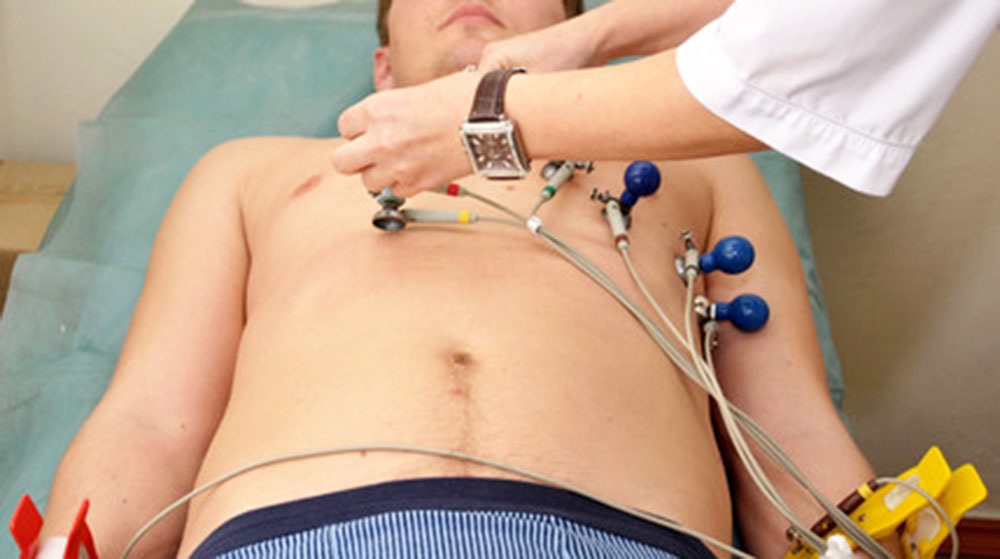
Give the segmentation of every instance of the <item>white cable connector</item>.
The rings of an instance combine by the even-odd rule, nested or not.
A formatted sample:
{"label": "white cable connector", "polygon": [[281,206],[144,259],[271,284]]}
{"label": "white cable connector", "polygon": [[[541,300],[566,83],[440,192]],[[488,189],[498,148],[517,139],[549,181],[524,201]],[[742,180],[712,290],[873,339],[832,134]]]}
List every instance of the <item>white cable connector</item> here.
{"label": "white cable connector", "polygon": [[537,216],[532,216],[526,220],[526,226],[533,234],[538,235],[539,230],[543,224],[541,219]]}
{"label": "white cable connector", "polygon": [[34,559],[63,559],[68,545],[68,537],[52,537],[44,540],[40,545],[37,552],[34,556]]}
{"label": "white cable connector", "polygon": [[616,247],[620,250],[628,245],[628,241],[626,220],[620,204],[617,200],[611,199],[606,202],[604,214],[610,226],[612,237]]}
{"label": "white cable connector", "polygon": [[821,559],[853,559],[853,551],[851,546],[846,537],[840,534],[834,534],[827,539],[827,550],[822,554]]}
{"label": "white cable connector", "polygon": [[605,214],[611,229],[612,237],[616,239],[621,236],[627,234],[627,230],[624,216],[618,201],[612,199],[607,202],[605,209]]}
{"label": "white cable connector", "polygon": [[547,186],[551,188],[551,194],[548,196],[551,198],[559,188],[573,177],[574,167],[573,162],[564,162],[557,170],[549,181]]}

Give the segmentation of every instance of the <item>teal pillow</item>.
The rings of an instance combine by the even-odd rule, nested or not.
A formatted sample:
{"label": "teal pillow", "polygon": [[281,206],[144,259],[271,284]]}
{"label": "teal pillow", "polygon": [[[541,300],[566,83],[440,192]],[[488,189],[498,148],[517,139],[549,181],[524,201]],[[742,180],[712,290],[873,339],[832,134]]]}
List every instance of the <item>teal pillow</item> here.
{"label": "teal pillow", "polygon": [[108,103],[98,119],[147,117],[170,118],[229,118],[252,121],[259,118],[284,117],[313,129],[314,119],[325,122],[325,135],[336,135],[336,116],[345,108],[372,91],[372,52],[378,45],[374,23],[374,0],[347,0],[309,8],[285,9],[255,7],[236,0],[196,0],[187,13]]}

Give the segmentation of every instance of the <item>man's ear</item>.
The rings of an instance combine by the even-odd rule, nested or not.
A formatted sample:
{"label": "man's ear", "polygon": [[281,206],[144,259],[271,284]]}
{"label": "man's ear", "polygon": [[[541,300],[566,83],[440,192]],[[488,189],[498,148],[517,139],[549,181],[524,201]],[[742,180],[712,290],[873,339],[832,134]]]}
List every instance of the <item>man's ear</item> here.
{"label": "man's ear", "polygon": [[390,54],[388,46],[380,46],[374,52],[374,86],[376,91],[382,91],[394,87],[391,68]]}

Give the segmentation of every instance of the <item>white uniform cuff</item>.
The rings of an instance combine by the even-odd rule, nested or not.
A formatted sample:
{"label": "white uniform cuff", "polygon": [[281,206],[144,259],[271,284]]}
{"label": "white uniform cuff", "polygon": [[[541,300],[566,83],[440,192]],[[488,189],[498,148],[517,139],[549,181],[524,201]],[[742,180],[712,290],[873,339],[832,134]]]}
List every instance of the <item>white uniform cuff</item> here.
{"label": "white uniform cuff", "polygon": [[698,101],[716,115],[779,151],[809,167],[861,192],[881,196],[887,195],[913,155],[915,146],[895,144],[872,137],[757,87],[742,78],[732,60],[717,38],[718,24],[717,20],[704,27],[680,46],[676,56],[679,74],[685,85]]}

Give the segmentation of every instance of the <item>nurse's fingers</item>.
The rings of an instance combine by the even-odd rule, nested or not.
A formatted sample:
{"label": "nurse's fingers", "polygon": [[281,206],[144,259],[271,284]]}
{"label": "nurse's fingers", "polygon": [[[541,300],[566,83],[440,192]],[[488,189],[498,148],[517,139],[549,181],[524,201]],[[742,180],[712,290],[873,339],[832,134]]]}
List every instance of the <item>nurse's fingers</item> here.
{"label": "nurse's fingers", "polygon": [[338,129],[341,137],[348,139],[353,139],[364,133],[366,129],[366,114],[364,105],[368,99],[359,102],[345,110],[341,114],[338,119]]}
{"label": "nurse's fingers", "polygon": [[365,189],[373,193],[380,193],[386,188],[391,188],[395,196],[405,198],[408,193],[400,192],[403,190],[398,182],[394,180],[381,168],[374,166],[363,170],[360,175]]}
{"label": "nurse's fingers", "polygon": [[406,198],[448,182],[437,173],[427,172],[417,166],[404,162],[397,161],[389,163],[377,163],[362,170],[360,175],[365,188],[373,192],[380,192],[385,188],[389,187],[393,189],[393,193],[399,197]]}
{"label": "nurse's fingers", "polygon": [[336,171],[342,174],[354,174],[360,172],[374,163],[374,152],[372,144],[372,140],[369,135],[365,135],[343,144],[334,150],[331,155],[331,162]]}

